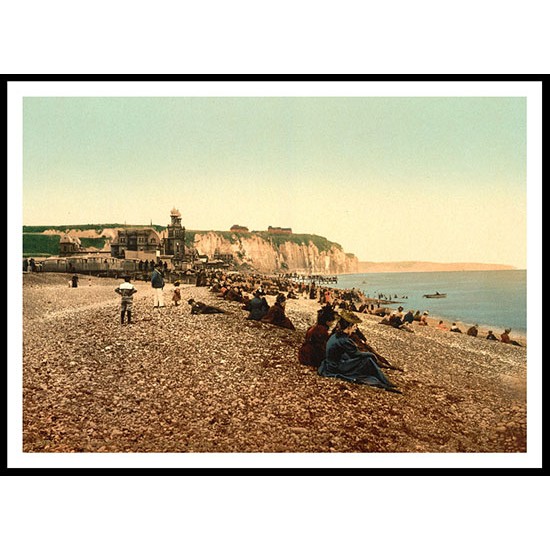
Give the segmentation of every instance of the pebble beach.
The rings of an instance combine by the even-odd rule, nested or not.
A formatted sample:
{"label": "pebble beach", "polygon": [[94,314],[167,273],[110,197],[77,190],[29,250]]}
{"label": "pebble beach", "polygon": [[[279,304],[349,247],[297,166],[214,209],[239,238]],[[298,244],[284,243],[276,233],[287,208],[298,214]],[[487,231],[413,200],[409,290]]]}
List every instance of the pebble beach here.
{"label": "pebble beach", "polygon": [[[119,325],[119,297],[114,291],[120,280],[81,277],[78,288],[68,288],[68,275],[49,273],[29,273],[23,275],[23,453],[525,453],[527,449],[527,351],[525,339],[522,347],[486,340],[483,332],[476,337],[436,329],[437,319],[431,319],[428,326],[413,325],[413,333],[380,324],[380,317],[360,313],[361,329],[370,345],[400,370],[384,370],[402,394],[319,376],[314,368],[301,365],[296,356],[308,327],[314,324],[319,303],[304,297],[287,300],[286,313],[296,327],[295,332],[247,319],[240,303],[221,300],[205,287],[181,285],[182,304],[171,306],[169,283],[165,289],[166,308],[153,309],[153,293],[149,283],[137,281],[132,325]],[[191,315],[187,300],[191,298],[225,309],[225,314]]]}

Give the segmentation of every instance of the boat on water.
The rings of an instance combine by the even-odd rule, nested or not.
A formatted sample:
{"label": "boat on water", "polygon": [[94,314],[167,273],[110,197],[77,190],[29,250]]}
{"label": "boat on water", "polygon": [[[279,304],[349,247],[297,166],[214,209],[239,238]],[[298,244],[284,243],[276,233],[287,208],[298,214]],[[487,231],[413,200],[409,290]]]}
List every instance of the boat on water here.
{"label": "boat on water", "polygon": [[433,294],[424,294],[423,297],[426,298],[444,298],[448,295],[445,293],[441,293],[437,292]]}

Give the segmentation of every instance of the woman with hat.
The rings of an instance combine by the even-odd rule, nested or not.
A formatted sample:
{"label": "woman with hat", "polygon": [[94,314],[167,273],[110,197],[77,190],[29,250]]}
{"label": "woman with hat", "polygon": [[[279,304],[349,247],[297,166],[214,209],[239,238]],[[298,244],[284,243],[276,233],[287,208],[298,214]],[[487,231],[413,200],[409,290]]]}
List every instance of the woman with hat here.
{"label": "woman with hat", "polygon": [[379,387],[392,392],[401,393],[385,376],[382,372],[373,353],[359,351],[356,344],[351,337],[361,320],[355,313],[342,309],[336,330],[328,340],[326,348],[326,355],[318,370],[318,375],[329,377],[335,377],[357,383]]}

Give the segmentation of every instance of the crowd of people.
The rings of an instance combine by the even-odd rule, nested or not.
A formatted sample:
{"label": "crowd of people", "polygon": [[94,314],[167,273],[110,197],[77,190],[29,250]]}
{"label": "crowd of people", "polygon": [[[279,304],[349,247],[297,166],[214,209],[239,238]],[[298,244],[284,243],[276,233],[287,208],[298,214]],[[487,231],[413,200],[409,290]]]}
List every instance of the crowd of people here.
{"label": "crowd of people", "polygon": [[[380,312],[372,308],[361,292],[355,289],[343,290],[319,286],[314,280],[307,283],[284,277],[272,277],[256,274],[227,273],[219,271],[205,274],[196,280],[198,286],[206,286],[217,299],[240,303],[247,314],[245,319],[273,325],[288,330],[297,330],[285,311],[288,300],[301,298],[316,300],[320,306],[315,323],[307,329],[303,343],[297,352],[299,363],[314,367],[321,376],[338,378],[357,383],[381,388],[387,391],[401,393],[385,374],[382,369],[402,370],[393,366],[369,345],[365,336],[358,328],[362,321],[357,312],[381,316],[380,323],[402,330],[414,332],[413,323],[427,327],[429,311],[406,311],[401,305],[392,311],[387,310]],[[115,291],[121,295],[120,321],[131,323],[133,294],[137,291],[130,281],[130,277],[125,277],[124,282]],[[153,308],[164,308],[164,293],[165,283],[161,266],[154,266],[150,281],[153,291]],[[205,314],[225,314],[225,310],[216,306],[196,301],[192,298],[187,301],[192,315]],[[172,291],[172,304],[177,307],[181,301],[180,282],[175,280]],[[514,345],[521,345],[509,336],[511,329],[507,328],[501,336],[499,341]],[[441,320],[436,328],[462,333],[454,321],[449,329]],[[474,324],[465,333],[472,337],[478,337],[478,325]],[[498,341],[492,331],[488,331],[486,339]],[[267,300],[268,296],[275,297],[271,306]]]}
{"label": "crowd of people", "polygon": [[35,259],[31,257],[30,259],[26,258],[23,259],[23,272],[36,272],[40,270],[41,264],[38,264]]}

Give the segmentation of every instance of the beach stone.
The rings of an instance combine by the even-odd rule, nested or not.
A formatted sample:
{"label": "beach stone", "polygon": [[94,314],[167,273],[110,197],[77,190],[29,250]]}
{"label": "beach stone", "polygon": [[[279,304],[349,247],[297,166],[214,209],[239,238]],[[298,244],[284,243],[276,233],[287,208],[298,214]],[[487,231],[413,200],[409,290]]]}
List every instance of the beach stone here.
{"label": "beach stone", "polygon": [[403,395],[318,376],[316,369],[298,364],[297,353],[308,327],[313,324],[320,303],[304,298],[288,301],[287,312],[298,330],[288,331],[246,320],[240,304],[219,300],[207,288],[183,285],[181,298],[198,300],[227,309],[231,316],[191,316],[187,307],[170,308],[151,317],[152,297],[150,286],[140,281],[133,308],[137,324],[122,335],[113,290],[116,281],[99,279],[83,293],[67,293],[64,280],[53,273],[23,281],[23,452],[364,452],[433,453],[526,452],[526,350],[459,334],[443,334],[434,327],[415,327],[414,335],[381,324],[376,316],[363,314],[361,328],[371,345],[401,371],[384,370],[385,375],[403,391]]}

